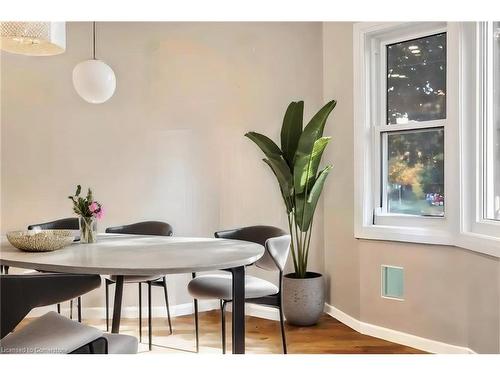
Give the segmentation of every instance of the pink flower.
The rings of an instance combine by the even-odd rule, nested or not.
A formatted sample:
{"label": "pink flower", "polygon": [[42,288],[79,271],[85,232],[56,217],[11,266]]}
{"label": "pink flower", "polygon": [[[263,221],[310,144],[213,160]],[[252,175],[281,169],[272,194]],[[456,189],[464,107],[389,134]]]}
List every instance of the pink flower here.
{"label": "pink flower", "polygon": [[104,214],[104,210],[102,206],[100,206],[98,210],[99,211],[94,212],[94,216],[99,220],[103,218]]}
{"label": "pink flower", "polygon": [[99,219],[103,218],[104,214],[104,211],[102,205],[95,201],[93,201],[88,207],[92,215],[93,216],[98,219]]}
{"label": "pink flower", "polygon": [[89,206],[89,208],[90,212],[95,213],[98,209],[99,211],[99,204],[98,206],[97,202],[93,201]]}

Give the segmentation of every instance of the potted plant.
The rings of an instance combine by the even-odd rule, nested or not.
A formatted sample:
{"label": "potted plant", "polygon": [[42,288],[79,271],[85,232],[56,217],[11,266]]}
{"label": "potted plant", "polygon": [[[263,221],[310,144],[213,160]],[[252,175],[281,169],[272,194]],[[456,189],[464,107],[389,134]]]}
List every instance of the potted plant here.
{"label": "potted plant", "polygon": [[77,188],[74,196],[67,197],[73,202],[73,212],[78,215],[79,219],[80,237],[80,243],[92,243],[96,242],[96,219],[101,219],[104,215],[104,210],[101,204],[94,200],[92,191],[89,187],[86,197],[80,197],[81,190],[81,186],[77,184]]}
{"label": "potted plant", "polygon": [[320,170],[320,164],[323,153],[331,138],[323,136],[323,131],[328,117],[336,105],[336,101],[332,100],[322,107],[303,129],[303,117],[304,101],[290,103],[285,114],[281,131],[281,148],[267,136],[254,132],[250,132],[244,135],[252,140],[264,153],[266,157],[262,160],[270,167],[277,179],[286,210],[291,238],[291,252],[293,260],[294,272],[284,276],[283,283],[283,296],[284,312],[288,322],[297,325],[311,325],[317,323],[323,311],[324,305],[324,280],[321,274],[307,271],[309,251],[311,243],[312,223],[316,207],[326,179],[333,165],[328,165]]}

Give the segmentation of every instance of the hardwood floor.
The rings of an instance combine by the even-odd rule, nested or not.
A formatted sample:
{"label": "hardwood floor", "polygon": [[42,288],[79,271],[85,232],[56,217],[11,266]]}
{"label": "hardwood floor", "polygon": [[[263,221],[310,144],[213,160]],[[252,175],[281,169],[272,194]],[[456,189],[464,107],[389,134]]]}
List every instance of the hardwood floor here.
{"label": "hardwood floor", "polygon": [[[298,327],[286,325],[288,348],[289,354],[393,354],[403,354],[424,353],[419,350],[361,334],[355,331],[331,317],[325,314],[321,319],[318,325],[310,327]],[[195,348],[193,315],[173,318],[173,335],[169,335],[167,319],[159,318],[153,318],[153,349],[151,353],[179,353],[179,351],[194,352]],[[272,353],[281,354],[282,350],[279,322],[270,320],[246,316],[246,352],[259,354]],[[200,313],[200,353],[221,354],[220,312],[216,311]],[[138,336],[138,319],[122,319],[121,333]],[[148,353],[147,344],[147,319],[143,320],[143,340],[139,348],[139,353]],[[231,346],[231,314],[227,313],[226,317],[227,329],[227,347],[229,353]],[[105,320],[84,320],[85,323],[105,330]]]}

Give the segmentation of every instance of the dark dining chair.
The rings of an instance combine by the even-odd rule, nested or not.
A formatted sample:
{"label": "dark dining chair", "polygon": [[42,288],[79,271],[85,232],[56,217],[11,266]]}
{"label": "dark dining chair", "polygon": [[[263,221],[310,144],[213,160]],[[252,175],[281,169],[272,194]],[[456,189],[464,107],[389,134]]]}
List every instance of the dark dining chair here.
{"label": "dark dining chair", "polygon": [[[232,239],[253,242],[264,246],[265,252],[262,258],[255,262],[255,266],[262,269],[279,273],[279,282],[277,286],[266,280],[249,275],[245,275],[245,302],[274,307],[279,310],[283,352],[287,354],[287,349],[282,306],[282,282],[284,269],[289,253],[291,239],[289,234],[279,228],[268,226],[252,226],[237,229],[221,231],[215,233],[216,238]],[[232,298],[232,276],[229,272],[224,274],[211,274],[196,276],[188,285],[188,291],[195,300],[195,313],[196,347],[199,348],[198,312],[197,299],[220,299],[222,331],[222,351],[226,353],[225,306]]]}
{"label": "dark dining chair", "polygon": [[68,218],[58,219],[53,221],[36,224],[32,224],[28,226],[28,230],[36,229],[37,227],[43,230],[68,230],[79,231],[79,219],[76,217],[72,217]]}
{"label": "dark dining chair", "polygon": [[98,329],[80,324],[54,312],[49,312],[24,326],[20,328],[16,327],[33,308],[51,305],[74,298],[99,287],[101,283],[100,275],[91,275],[52,273],[34,273],[17,275],[0,275],[0,352],[18,354],[28,353],[71,354],[100,354],[137,353],[137,339],[131,336],[118,334],[104,334]]}
{"label": "dark dining chair", "polygon": [[[36,228],[43,230],[66,230],[79,231],[79,219],[75,217],[59,219],[53,221],[36,224],[32,224],[28,226],[28,230],[32,230]],[[82,322],[82,307],[81,298],[82,297],[78,296],[77,301],[77,316],[78,322]],[[73,298],[69,301],[70,303],[70,319],[74,318],[73,317]],[[58,314],[61,312],[61,306],[58,302],[57,307]]]}
{"label": "dark dining chair", "polygon": [[[124,275],[124,283],[137,283],[139,292],[139,341],[142,342],[142,283],[147,283],[148,287],[148,326],[149,350],[152,350],[152,313],[151,290],[152,286],[162,287],[164,292],[167,314],[169,330],[172,335],[172,326],[169,306],[167,284],[165,275],[158,275],[148,276],[134,275],[132,276]],[[132,224],[106,228],[106,233],[140,235],[173,236],[173,231],[172,226],[168,223],[156,221],[146,221]],[[105,278],[106,298],[106,330],[109,331],[109,285],[116,283],[116,276],[112,275]]]}

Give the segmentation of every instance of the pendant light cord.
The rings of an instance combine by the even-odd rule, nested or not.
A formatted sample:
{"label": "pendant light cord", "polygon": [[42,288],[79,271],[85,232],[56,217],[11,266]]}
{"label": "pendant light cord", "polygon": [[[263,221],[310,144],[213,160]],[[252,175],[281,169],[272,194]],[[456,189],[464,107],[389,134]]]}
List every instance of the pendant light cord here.
{"label": "pendant light cord", "polygon": [[96,59],[95,54],[96,56],[95,51],[96,37],[95,33],[96,35],[96,23],[94,20],[93,25],[93,57],[94,61]]}

